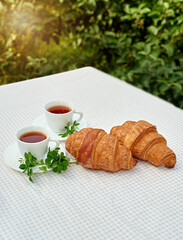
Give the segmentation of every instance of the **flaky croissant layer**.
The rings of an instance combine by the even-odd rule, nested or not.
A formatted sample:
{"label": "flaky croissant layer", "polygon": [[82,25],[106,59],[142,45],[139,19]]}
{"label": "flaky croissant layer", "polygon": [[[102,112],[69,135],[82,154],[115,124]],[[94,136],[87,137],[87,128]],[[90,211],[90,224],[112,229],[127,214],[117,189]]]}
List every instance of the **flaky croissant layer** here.
{"label": "flaky croissant layer", "polygon": [[151,163],[156,166],[161,166],[159,165],[163,164],[168,168],[172,168],[175,166],[176,162],[176,156],[174,152],[169,148],[168,148],[166,139],[161,135],[157,132],[157,130],[155,126],[145,121],[141,120],[137,122],[132,121],[128,121],[124,123],[124,124],[120,126],[116,126],[111,129],[110,134],[117,137],[121,144],[127,147],[132,153],[132,155],[140,159],[149,161]]}
{"label": "flaky croissant layer", "polygon": [[137,162],[132,156],[131,151],[124,146],[120,144],[118,138],[114,136],[107,134],[103,129],[84,128],[78,132],[74,133],[68,137],[65,146],[68,152],[69,152],[77,159],[78,163],[87,168],[98,169],[102,169],[106,171],[116,172],[122,169],[130,169],[135,166]]}

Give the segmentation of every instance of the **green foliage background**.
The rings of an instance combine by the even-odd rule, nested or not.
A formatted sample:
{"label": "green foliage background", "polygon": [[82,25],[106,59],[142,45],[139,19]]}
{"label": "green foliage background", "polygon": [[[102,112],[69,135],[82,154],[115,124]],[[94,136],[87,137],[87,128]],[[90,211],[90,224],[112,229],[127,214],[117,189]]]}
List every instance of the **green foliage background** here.
{"label": "green foliage background", "polygon": [[65,71],[90,65],[115,76],[164,99],[172,103],[183,109],[183,0],[143,0],[139,1],[115,0],[75,0],[71,1],[67,0],[0,0],[0,84],[4,84]]}

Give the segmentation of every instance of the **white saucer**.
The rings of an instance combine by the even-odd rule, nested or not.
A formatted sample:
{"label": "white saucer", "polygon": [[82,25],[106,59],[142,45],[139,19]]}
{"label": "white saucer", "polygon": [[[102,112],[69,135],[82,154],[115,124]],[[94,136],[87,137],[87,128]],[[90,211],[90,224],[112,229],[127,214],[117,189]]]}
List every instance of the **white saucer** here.
{"label": "white saucer", "polygon": [[[49,130],[52,138],[56,140],[60,140],[65,141],[68,137],[69,136],[62,138],[64,137],[62,137],[58,135],[59,133],[56,133],[51,130],[47,124],[46,119],[44,114],[43,114],[39,116],[33,121],[32,125],[36,126],[40,126]],[[80,130],[87,127],[87,123],[85,119],[83,117],[79,123],[78,130]],[[75,118],[78,116],[73,116],[73,121],[77,119]],[[62,133],[66,132],[64,131],[62,132],[61,133]]]}
{"label": "white saucer", "polygon": [[[16,142],[12,144],[5,150],[4,155],[4,160],[5,164],[14,169],[15,170],[19,171],[23,172],[22,171],[19,167],[21,163],[19,161],[20,158],[22,158],[22,156],[19,151],[17,143]],[[43,172],[39,170],[39,169],[39,166],[37,166],[33,168],[33,172],[40,171],[38,172]],[[61,146],[59,145],[60,149],[59,152],[64,152],[64,156],[65,154],[65,149]]]}

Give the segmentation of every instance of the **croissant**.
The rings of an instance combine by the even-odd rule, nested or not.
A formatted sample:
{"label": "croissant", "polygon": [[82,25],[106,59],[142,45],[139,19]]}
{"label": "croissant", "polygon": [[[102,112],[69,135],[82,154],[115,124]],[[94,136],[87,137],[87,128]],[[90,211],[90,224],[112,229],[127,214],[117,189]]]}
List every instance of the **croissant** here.
{"label": "croissant", "polygon": [[116,126],[111,129],[110,134],[117,137],[119,139],[120,143],[127,147],[128,149],[132,151],[132,155],[140,159],[145,160],[156,166],[161,166],[159,165],[163,164],[168,168],[172,168],[175,166],[176,162],[176,156],[174,152],[167,146],[167,142],[165,138],[157,132],[156,126],[153,125],[145,121],[142,120],[137,122],[132,121],[128,121],[126,122],[121,126]]}
{"label": "croissant", "polygon": [[77,132],[76,132],[69,136],[65,144],[66,150],[77,159],[78,163],[83,166],[87,168],[98,169],[102,169],[106,171],[116,172],[122,169],[130,169],[135,166],[137,162],[132,156],[131,151],[119,143],[117,137],[108,134],[102,129],[85,128]]}

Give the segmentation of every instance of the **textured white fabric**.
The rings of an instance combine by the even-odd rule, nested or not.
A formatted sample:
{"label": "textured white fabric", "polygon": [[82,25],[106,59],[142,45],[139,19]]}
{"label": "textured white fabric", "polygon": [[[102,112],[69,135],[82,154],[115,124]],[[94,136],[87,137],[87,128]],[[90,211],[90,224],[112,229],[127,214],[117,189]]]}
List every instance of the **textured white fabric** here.
{"label": "textured white fabric", "polygon": [[[114,239],[137,240],[178,240],[183,239],[183,144],[182,136],[183,130],[183,111],[164,101],[115,78],[90,67],[86,67],[77,70],[7,85],[0,87],[0,209],[0,239],[11,240],[39,239],[90,240],[110,240]],[[42,114],[44,105],[53,99],[63,99],[74,102],[77,109],[82,111],[90,127],[104,128],[108,132],[111,127],[121,124],[127,120],[146,120],[156,125],[159,132],[168,140],[168,146],[174,150],[177,156],[177,163],[174,169],[167,169],[163,166],[157,168],[141,160],[131,171],[121,171],[114,173],[86,169],[79,165],[71,165],[67,171],[60,175],[50,172],[38,174],[34,177],[34,184],[30,183],[24,174],[15,171],[6,166],[3,161],[4,150],[15,141],[15,135],[18,129],[30,125],[36,117]]]}

